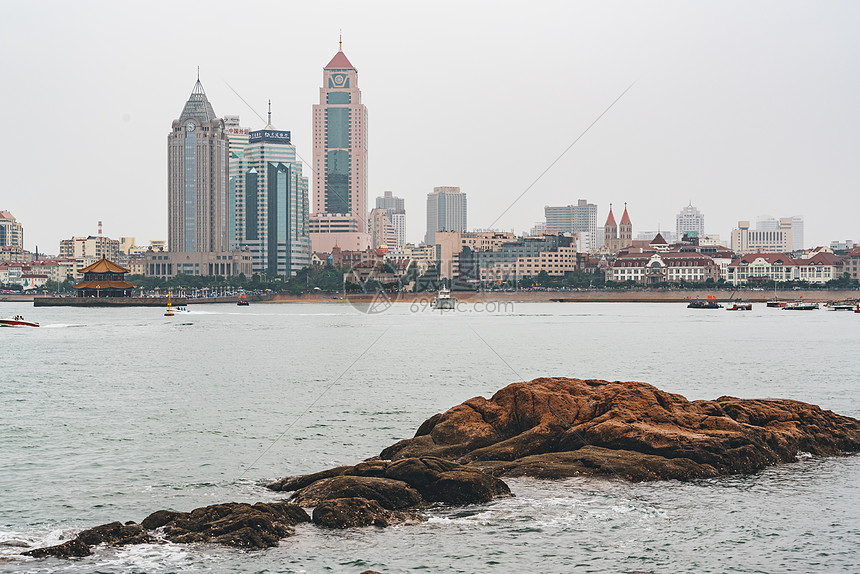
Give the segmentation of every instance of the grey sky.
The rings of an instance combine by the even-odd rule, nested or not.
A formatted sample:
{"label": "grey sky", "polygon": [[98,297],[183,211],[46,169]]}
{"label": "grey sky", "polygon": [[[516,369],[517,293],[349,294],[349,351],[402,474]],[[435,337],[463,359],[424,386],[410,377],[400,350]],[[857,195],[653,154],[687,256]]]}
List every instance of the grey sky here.
{"label": "grey sky", "polygon": [[369,115],[369,204],[386,189],[406,199],[409,240],[423,238],[425,198],[435,185],[459,185],[469,196],[469,227],[486,228],[587,125],[634,80],[636,85],[495,227],[524,231],[543,218],[543,205],[571,203],[582,197],[598,204],[601,225],[611,202],[620,210],[627,200],[635,231],[674,228],[674,215],[690,201],[705,213],[707,231],[727,238],[738,219],[804,214],[807,246],[848,238],[860,240],[860,75],[859,2],[358,2],[57,2],[4,0],[0,5],[0,108],[6,119],[5,135],[0,141],[0,209],[9,209],[24,226],[26,248],[56,254],[59,239],[95,233],[98,219],[109,237],[135,236],[139,243],[166,238],[166,136],[193,87],[198,64],[204,86],[217,115],[238,114],[252,130],[264,125],[227,86],[227,82],[262,114],[271,97],[275,127],[291,130],[300,155],[311,160],[311,105],[317,102],[323,67],[336,52],[338,31],[343,29],[344,51],[356,67]]}

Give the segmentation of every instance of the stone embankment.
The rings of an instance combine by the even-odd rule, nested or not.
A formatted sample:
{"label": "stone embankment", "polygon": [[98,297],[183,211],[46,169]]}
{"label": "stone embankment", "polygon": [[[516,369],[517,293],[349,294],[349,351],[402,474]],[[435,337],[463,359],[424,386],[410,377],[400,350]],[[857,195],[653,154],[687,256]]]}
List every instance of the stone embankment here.
{"label": "stone embankment", "polygon": [[[556,378],[541,378],[509,385],[490,398],[476,397],[426,420],[411,439],[400,441],[360,464],[284,478],[266,486],[272,490],[292,493],[288,502],[247,504],[231,503],[208,506],[188,512],[156,511],[139,524],[114,522],[80,532],[77,537],[60,545],[26,551],[28,556],[85,556],[98,544],[119,545],[170,542],[210,542],[241,548],[268,548],[294,533],[293,526],[309,521],[322,528],[343,528],[421,522],[423,509],[435,504],[461,505],[485,503],[512,493],[499,476],[526,476],[549,479],[577,476],[601,476],[633,481],[702,478],[758,471],[768,466],[795,461],[799,452],[826,456],[860,451],[860,421],[803,402],[781,399],[742,399],[730,397],[692,401],[644,383]],[[314,507],[311,517],[304,508]]]}

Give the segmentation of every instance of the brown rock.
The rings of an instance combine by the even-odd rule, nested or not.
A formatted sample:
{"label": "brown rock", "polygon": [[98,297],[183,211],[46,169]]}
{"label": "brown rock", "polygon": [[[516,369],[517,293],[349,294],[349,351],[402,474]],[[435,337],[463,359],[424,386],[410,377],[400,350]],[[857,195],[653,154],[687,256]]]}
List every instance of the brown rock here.
{"label": "brown rock", "polygon": [[119,522],[113,522],[82,531],[78,534],[77,539],[90,546],[97,545],[103,543],[111,545],[119,545],[151,543],[155,541],[143,528],[141,524],[131,523],[123,524]]}
{"label": "brown rock", "polygon": [[342,475],[347,470],[353,468],[349,466],[343,466],[311,474],[287,477],[266,485],[266,488],[276,491],[283,491],[287,492],[299,490],[321,479]]}
{"label": "brown rock", "polygon": [[402,481],[372,476],[336,476],[329,478],[323,478],[295,492],[289,501],[299,505],[315,507],[328,500],[356,498],[375,501],[382,507],[391,510],[416,507],[422,505],[424,501],[419,492]]}
{"label": "brown rock", "polygon": [[91,555],[90,547],[103,543],[116,546],[121,545],[154,543],[155,539],[148,534],[140,525],[132,522],[125,524],[118,522],[113,522],[82,531],[73,539],[62,544],[49,547],[39,548],[22,553],[27,556],[38,557],[54,556],[59,557],[79,557]]}
{"label": "brown rock", "polygon": [[22,553],[23,555],[32,557],[41,558],[51,556],[63,558],[82,557],[90,555],[91,553],[90,547],[79,539],[75,538],[59,545],[34,549]]}
{"label": "brown rock", "polygon": [[[376,460],[366,461],[353,467],[338,467],[337,475],[311,482],[309,478],[327,474],[323,473],[290,478],[290,484],[309,484],[297,491],[290,500],[303,506],[315,506],[324,500],[357,497],[378,501],[382,507],[392,510],[417,507],[430,502],[440,502],[457,505],[487,502],[498,496],[510,496],[510,490],[504,482],[480,469],[469,467],[436,457],[422,457],[390,461]],[[277,490],[285,481],[278,481],[269,486]]]}
{"label": "brown rock", "polygon": [[495,475],[524,475],[554,478],[583,474],[616,476],[630,480],[683,479],[757,471],[769,465],[793,461],[800,450],[825,456],[860,450],[860,421],[796,401],[776,399],[740,399],[726,396],[713,401],[689,401],[680,395],[663,392],[646,383],[550,378],[545,378],[509,385],[489,399],[477,397],[423,423],[415,437],[386,448],[379,457],[392,460],[438,457],[489,470]]}
{"label": "brown rock", "polygon": [[324,501],[317,505],[313,513],[313,522],[320,526],[328,528],[344,528],[374,526],[384,527],[396,523],[423,520],[418,514],[398,511],[393,511],[382,507],[378,502],[358,497],[333,499]]}
{"label": "brown rock", "polygon": [[287,503],[259,503],[252,505],[244,503],[225,503],[195,509],[188,513],[176,513],[171,518],[162,511],[152,514],[144,520],[144,524],[159,524],[167,540],[174,542],[212,542],[242,548],[264,548],[276,546],[281,539],[293,534],[292,526],[302,522],[309,522],[310,518],[302,508],[296,505]]}

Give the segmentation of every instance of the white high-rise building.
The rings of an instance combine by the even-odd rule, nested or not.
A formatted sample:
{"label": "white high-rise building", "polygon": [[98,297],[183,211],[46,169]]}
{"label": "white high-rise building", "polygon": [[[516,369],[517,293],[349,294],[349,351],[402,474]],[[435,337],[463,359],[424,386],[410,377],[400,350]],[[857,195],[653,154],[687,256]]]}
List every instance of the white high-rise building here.
{"label": "white high-rise building", "polygon": [[587,245],[586,249],[598,245],[597,238],[597,205],[590,203],[583,199],[579,199],[576,205],[558,206],[545,206],[546,230],[562,233],[581,234]]}
{"label": "white high-rise building", "polygon": [[799,215],[790,217],[777,218],[767,215],[759,215],[756,221],[756,230],[761,231],[777,231],[783,229],[790,229],[792,234],[789,250],[794,251],[802,251],[804,248],[804,217]]}
{"label": "white high-rise building", "polygon": [[704,225],[704,215],[695,207],[690,204],[684,207],[676,217],[676,237],[681,240],[686,233],[694,233],[700,237],[705,236]]}
{"label": "white high-rise building", "polygon": [[434,187],[434,191],[427,196],[427,227],[425,237],[425,243],[433,246],[436,242],[435,233],[441,231],[466,232],[467,228],[467,201],[466,194],[461,192],[459,187]]}
{"label": "white high-rise building", "polygon": [[392,195],[394,194],[390,191],[385,191],[383,196],[376,198],[376,208],[386,209],[389,220],[396,230],[396,242],[392,245],[403,245],[406,241],[406,218],[405,203],[403,199]]}

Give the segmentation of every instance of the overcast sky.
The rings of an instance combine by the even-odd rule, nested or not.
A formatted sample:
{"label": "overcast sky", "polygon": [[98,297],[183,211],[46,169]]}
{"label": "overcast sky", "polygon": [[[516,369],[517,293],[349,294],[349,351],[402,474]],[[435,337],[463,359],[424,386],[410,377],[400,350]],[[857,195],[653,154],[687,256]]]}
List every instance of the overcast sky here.
{"label": "overcast sky", "polygon": [[493,226],[523,232],[542,219],[544,205],[566,205],[582,198],[598,204],[601,226],[612,201],[619,214],[626,200],[635,231],[675,228],[675,215],[690,201],[705,213],[706,231],[727,238],[739,219],[804,215],[807,247],[860,236],[860,2],[641,2],[335,2],[60,2],[3,0],[0,4],[0,110],[6,119],[5,137],[0,138],[0,210],[9,210],[24,226],[26,249],[57,254],[60,239],[96,233],[99,219],[108,237],[135,236],[139,244],[167,237],[167,134],[193,88],[199,64],[202,82],[217,115],[238,114],[252,130],[264,126],[227,84],[264,116],[267,98],[272,100],[274,126],[291,131],[300,156],[311,160],[311,105],[318,102],[323,67],[337,51],[338,31],[343,30],[344,52],[359,71],[359,85],[369,112],[369,206],[386,189],[406,199],[408,239],[417,242],[424,236],[426,195],[434,186],[456,185],[469,195],[469,228],[487,228],[631,83],[636,83],[570,151]]}

